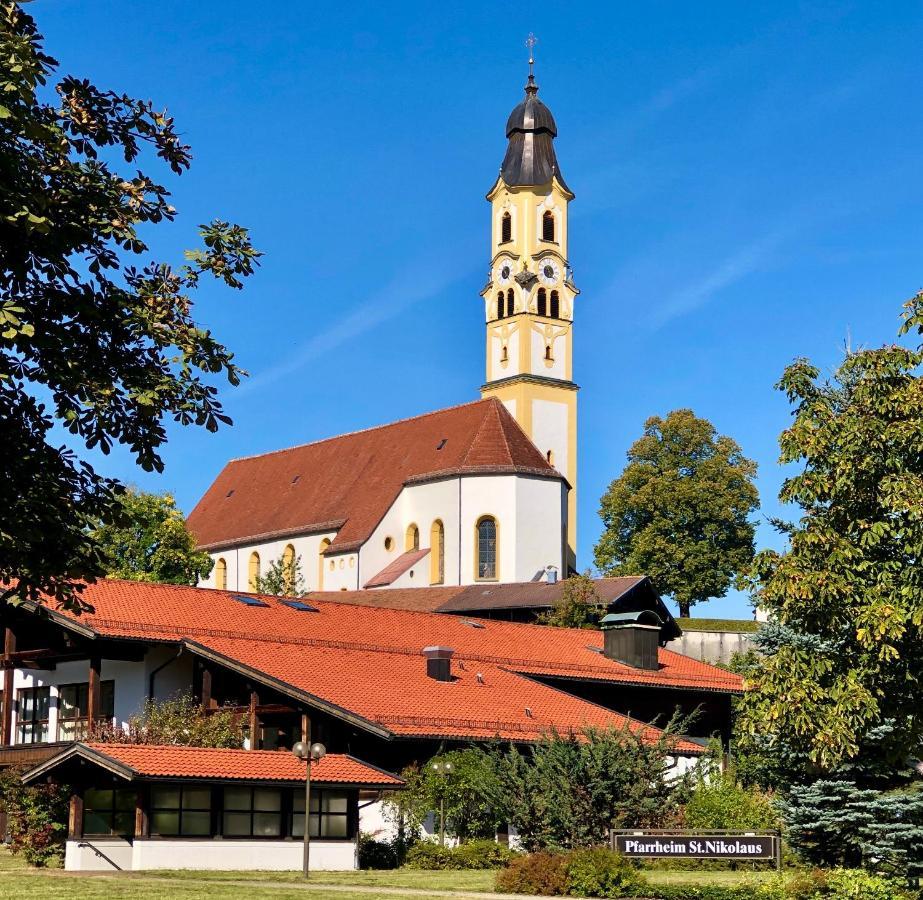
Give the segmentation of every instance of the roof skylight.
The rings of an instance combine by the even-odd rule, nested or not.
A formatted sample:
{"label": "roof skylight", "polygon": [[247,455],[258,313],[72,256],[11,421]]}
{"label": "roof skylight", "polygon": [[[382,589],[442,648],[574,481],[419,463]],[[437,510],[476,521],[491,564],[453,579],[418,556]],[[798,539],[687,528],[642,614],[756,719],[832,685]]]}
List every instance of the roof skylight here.
{"label": "roof skylight", "polygon": [[269,607],[269,604],[255,597],[241,594],[231,594],[231,598],[245,605],[253,607]]}
{"label": "roof skylight", "polygon": [[280,603],[294,610],[304,612],[319,612],[318,608],[317,608],[299,600],[285,599],[281,599]]}

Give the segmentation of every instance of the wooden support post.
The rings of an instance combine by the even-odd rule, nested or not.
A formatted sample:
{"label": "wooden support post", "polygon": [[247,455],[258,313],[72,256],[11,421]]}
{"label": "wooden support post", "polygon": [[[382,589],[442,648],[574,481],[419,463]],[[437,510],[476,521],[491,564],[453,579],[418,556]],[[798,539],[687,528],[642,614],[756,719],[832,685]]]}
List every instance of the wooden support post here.
{"label": "wooden support post", "polygon": [[139,838],[143,838],[148,837],[148,819],[145,800],[145,793],[144,789],[139,787],[136,796],[134,837]]}
{"label": "wooden support post", "polygon": [[259,749],[259,720],[257,716],[257,707],[259,704],[259,697],[257,691],[251,691],[250,698],[249,720],[250,742],[249,750],[255,750]]}
{"label": "wooden support post", "polygon": [[311,733],[311,724],[310,717],[304,712],[301,717],[301,741],[305,743],[310,743]]}
{"label": "wooden support post", "polygon": [[90,661],[88,680],[87,732],[91,737],[100,714],[100,681],[101,659],[93,656]]}
{"label": "wooden support post", "polygon": [[68,826],[68,839],[80,839],[83,835],[83,798],[77,793],[71,795],[69,807]]}
{"label": "wooden support post", "polygon": [[0,744],[10,746],[13,742],[13,731],[12,727],[14,696],[14,679],[15,671],[11,658],[16,650],[16,637],[12,628],[7,625],[4,636],[3,671],[3,698],[2,721],[2,734],[0,734]]}
{"label": "wooden support post", "polygon": [[212,671],[205,666],[201,666],[201,709],[206,710],[211,709],[213,705],[212,692]]}

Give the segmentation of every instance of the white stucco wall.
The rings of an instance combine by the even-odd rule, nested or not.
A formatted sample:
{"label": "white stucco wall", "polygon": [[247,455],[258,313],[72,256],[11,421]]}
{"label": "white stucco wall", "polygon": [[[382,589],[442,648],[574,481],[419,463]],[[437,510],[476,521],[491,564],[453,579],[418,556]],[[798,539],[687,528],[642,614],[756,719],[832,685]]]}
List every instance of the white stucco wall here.
{"label": "white stucco wall", "polygon": [[[79,871],[114,871],[112,863],[124,870],[177,869],[299,871],[302,867],[303,844],[298,840],[277,841],[271,840],[181,840],[155,839],[130,841],[110,838],[90,838],[85,840],[68,840],[65,849],[65,869]],[[357,868],[357,850],[355,841],[315,841],[311,841],[310,866],[312,871],[352,870]],[[108,860],[93,851],[95,846]]]}
{"label": "white stucco wall", "polygon": [[[563,380],[567,380],[566,371],[566,363],[567,341],[563,333],[555,335],[559,331],[552,326],[550,330],[550,334],[546,333],[545,326],[536,325],[531,328],[531,349],[532,371],[536,375]],[[552,360],[546,360],[545,355],[547,344],[551,344]]]}
{"label": "white stucco wall", "polygon": [[547,400],[537,399],[532,401],[532,437],[535,444],[546,457],[548,449],[553,452],[553,465],[561,472],[566,474],[570,463],[568,443],[569,431],[569,412],[567,404]]}

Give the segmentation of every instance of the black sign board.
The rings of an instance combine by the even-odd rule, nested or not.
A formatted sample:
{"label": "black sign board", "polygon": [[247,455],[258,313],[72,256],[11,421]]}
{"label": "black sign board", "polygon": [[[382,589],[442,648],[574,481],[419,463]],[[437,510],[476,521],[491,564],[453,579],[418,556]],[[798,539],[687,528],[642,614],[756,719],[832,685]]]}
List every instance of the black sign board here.
{"label": "black sign board", "polygon": [[638,832],[640,833],[617,833],[613,835],[613,847],[626,857],[641,858],[685,858],[753,860],[774,859],[776,855],[776,837],[772,835],[723,834],[671,834]]}

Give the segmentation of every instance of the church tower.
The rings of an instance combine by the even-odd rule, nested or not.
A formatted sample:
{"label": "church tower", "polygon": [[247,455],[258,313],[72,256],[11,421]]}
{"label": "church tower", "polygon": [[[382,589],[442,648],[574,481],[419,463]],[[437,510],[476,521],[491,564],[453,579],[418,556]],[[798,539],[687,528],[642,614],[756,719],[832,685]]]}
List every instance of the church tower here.
{"label": "church tower", "polygon": [[491,264],[487,284],[482,291],[486,315],[486,382],[481,389],[482,396],[500,398],[538,448],[569,482],[564,558],[570,570],[576,567],[576,505],[577,483],[576,386],[572,379],[572,329],[574,301],[578,293],[568,261],[568,204],[574,197],[563,180],[553,146],[557,126],[549,109],[538,99],[531,55],[524,100],[512,111],[506,126],[508,145],[498,179],[486,196],[491,205]]}

